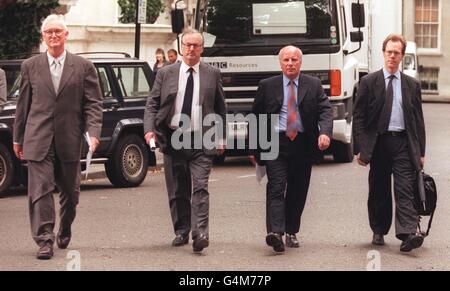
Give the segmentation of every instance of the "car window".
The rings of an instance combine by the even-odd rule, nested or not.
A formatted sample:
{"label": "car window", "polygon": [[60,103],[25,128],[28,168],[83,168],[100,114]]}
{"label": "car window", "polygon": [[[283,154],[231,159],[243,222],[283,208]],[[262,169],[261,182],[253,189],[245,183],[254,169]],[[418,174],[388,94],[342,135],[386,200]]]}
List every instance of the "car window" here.
{"label": "car window", "polygon": [[7,89],[7,100],[9,101],[13,100],[17,100],[19,93],[21,77],[20,74],[20,64],[16,66],[2,66],[2,68],[5,72],[6,77]]}
{"label": "car window", "polygon": [[111,84],[105,67],[98,67],[97,69],[99,80],[100,87],[104,98],[107,99],[112,98],[112,92],[110,84]]}
{"label": "car window", "polygon": [[117,79],[124,99],[130,98],[147,97],[150,93],[150,87],[144,72],[144,68],[140,66],[128,67],[124,67],[114,66],[113,70]]}

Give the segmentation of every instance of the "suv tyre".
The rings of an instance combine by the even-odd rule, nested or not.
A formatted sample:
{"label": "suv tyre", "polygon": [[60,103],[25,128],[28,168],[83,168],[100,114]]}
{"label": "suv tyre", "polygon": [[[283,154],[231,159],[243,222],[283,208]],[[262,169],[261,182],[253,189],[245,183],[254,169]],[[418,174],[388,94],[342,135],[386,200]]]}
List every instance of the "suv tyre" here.
{"label": "suv tyre", "polygon": [[2,193],[8,189],[11,185],[13,181],[15,170],[15,165],[12,153],[4,144],[0,143],[0,193]]}
{"label": "suv tyre", "polygon": [[129,134],[120,138],[111,156],[105,166],[107,176],[111,183],[116,187],[135,187],[140,185],[146,177],[148,168],[148,151],[142,138],[135,134]]}

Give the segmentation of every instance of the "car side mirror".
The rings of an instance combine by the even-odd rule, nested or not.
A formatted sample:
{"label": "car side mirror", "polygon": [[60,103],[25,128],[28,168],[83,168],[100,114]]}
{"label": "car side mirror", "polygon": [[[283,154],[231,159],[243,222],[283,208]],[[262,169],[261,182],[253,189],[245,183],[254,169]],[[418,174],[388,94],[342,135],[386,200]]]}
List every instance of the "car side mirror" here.
{"label": "car side mirror", "polygon": [[365,13],[364,4],[356,3],[352,3],[352,23],[354,28],[360,28],[365,26]]}

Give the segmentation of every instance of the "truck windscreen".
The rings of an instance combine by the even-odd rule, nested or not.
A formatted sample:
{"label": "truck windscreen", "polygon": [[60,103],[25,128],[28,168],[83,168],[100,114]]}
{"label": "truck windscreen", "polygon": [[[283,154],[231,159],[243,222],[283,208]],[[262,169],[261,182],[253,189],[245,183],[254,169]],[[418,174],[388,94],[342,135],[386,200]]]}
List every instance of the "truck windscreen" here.
{"label": "truck windscreen", "polygon": [[232,55],[261,55],[278,53],[279,48],[287,44],[297,45],[303,49],[308,48],[326,50],[339,45],[339,33],[336,0],[226,0],[208,0],[205,8],[201,26],[205,39],[205,48],[203,56]]}

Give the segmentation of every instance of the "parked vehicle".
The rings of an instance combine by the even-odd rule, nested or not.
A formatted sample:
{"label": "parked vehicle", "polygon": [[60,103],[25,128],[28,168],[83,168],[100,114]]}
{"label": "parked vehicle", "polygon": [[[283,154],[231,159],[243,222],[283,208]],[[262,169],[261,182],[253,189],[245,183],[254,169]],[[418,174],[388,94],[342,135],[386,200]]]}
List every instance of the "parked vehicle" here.
{"label": "parked vehicle", "polygon": [[[135,187],[140,185],[146,177],[148,167],[157,164],[154,152],[150,151],[143,138],[143,116],[144,108],[152,86],[154,76],[147,62],[135,59],[126,54],[116,55],[91,53],[81,55],[86,57],[94,63],[98,73],[103,99],[103,122],[99,146],[92,159],[92,163],[104,163],[106,174],[111,183],[116,187]],[[7,78],[8,101],[0,117],[0,195],[6,191],[12,184],[26,184],[26,164],[18,160],[14,155],[12,148],[13,126],[17,99],[19,95],[20,77],[20,67],[23,60],[0,60],[0,67],[5,70]],[[82,169],[85,165],[85,159],[88,149],[87,143],[83,143],[82,156]]]}

